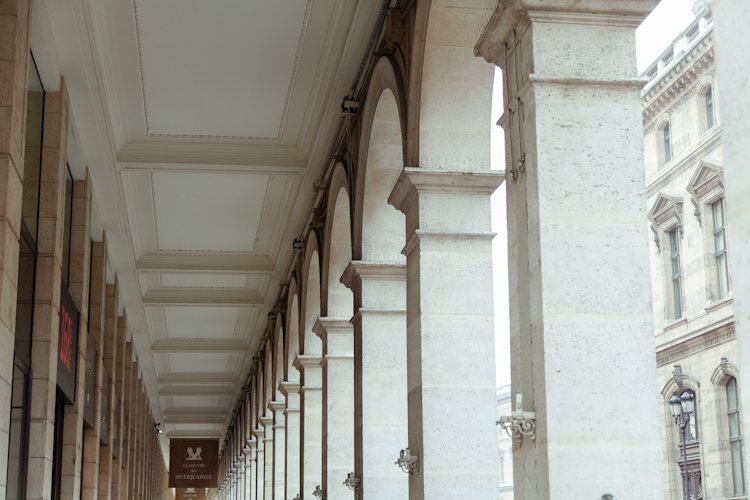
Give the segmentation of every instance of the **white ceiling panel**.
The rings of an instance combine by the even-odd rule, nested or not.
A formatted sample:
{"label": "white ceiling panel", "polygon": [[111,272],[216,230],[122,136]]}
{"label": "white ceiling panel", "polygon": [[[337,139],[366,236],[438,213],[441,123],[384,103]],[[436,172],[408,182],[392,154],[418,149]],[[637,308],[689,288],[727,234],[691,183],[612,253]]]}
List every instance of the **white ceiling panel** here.
{"label": "white ceiling panel", "polygon": [[173,307],[164,307],[164,313],[167,338],[190,338],[233,339],[240,308],[236,307],[186,307],[177,306]]}
{"label": "white ceiling panel", "polygon": [[188,173],[162,173],[152,173],[154,203],[156,216],[156,230],[159,250],[249,252],[253,250],[258,227],[261,220],[269,178],[265,175]]}
{"label": "white ceiling panel", "polygon": [[225,372],[229,358],[229,354],[221,353],[169,353],[170,373],[176,373],[180,372],[187,373],[208,373]]}
{"label": "white ceiling panel", "polygon": [[207,288],[242,288],[246,287],[247,275],[215,274],[161,274],[161,282],[163,287]]}
{"label": "white ceiling panel", "polygon": [[280,138],[294,83],[311,0],[257,1],[211,0],[166,0],[156,1],[136,0],[136,17],[148,135],[221,137]]}

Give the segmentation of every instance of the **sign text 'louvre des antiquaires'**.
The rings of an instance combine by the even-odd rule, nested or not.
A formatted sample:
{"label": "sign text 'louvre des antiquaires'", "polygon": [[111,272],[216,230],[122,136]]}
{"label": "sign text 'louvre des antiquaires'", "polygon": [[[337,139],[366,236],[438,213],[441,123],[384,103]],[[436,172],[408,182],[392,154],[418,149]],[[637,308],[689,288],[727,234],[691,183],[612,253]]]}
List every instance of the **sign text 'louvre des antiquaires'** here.
{"label": "sign text 'louvre des antiquaires'", "polygon": [[57,384],[67,399],[67,404],[72,404],[75,399],[78,352],[78,341],[79,313],[66,285],[62,282],[60,302],[57,372]]}
{"label": "sign text 'louvre des antiquaires'", "polygon": [[201,488],[218,488],[218,463],[219,441],[214,439],[170,439],[169,487],[176,488],[193,488],[197,491]]}
{"label": "sign text 'louvre des antiquaires'", "polygon": [[175,488],[175,500],[205,500],[206,496],[206,492],[205,488],[194,488]]}

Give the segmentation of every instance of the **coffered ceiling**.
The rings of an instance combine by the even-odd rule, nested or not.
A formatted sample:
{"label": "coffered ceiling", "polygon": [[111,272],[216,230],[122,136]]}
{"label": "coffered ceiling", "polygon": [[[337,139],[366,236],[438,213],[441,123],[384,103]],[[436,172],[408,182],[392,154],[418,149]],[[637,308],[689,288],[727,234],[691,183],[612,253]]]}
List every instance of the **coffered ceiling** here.
{"label": "coffered ceiling", "polygon": [[49,66],[58,65],[70,92],[72,132],[91,172],[100,220],[108,240],[113,267],[119,278],[121,299],[157,420],[161,419],[167,436],[221,436],[245,379],[291,256],[291,243],[300,228],[339,117],[339,105],[351,85],[382,4],[382,0],[41,0],[33,4],[37,32],[32,34],[32,47]]}

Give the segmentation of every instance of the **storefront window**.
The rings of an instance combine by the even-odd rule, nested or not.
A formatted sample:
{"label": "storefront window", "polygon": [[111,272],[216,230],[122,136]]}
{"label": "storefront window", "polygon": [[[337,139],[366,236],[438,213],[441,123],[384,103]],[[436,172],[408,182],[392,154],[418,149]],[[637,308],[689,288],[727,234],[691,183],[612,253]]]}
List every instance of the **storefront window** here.
{"label": "storefront window", "polygon": [[11,401],[11,419],[10,424],[6,500],[21,500],[26,498],[26,484],[28,457],[29,400],[29,376],[16,364],[14,368]]}

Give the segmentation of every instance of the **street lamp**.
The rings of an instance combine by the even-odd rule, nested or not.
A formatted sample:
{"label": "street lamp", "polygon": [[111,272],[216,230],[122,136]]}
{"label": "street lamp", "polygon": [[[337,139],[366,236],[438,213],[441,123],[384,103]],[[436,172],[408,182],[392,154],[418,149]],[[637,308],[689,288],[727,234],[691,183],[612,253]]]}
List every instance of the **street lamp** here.
{"label": "street lamp", "polygon": [[680,428],[682,434],[683,452],[684,482],[684,499],[689,500],[688,481],[687,452],[686,444],[687,442],[687,435],[690,419],[694,411],[694,397],[690,392],[686,391],[680,396],[673,394],[669,401],[671,413],[675,420],[676,425]]}

